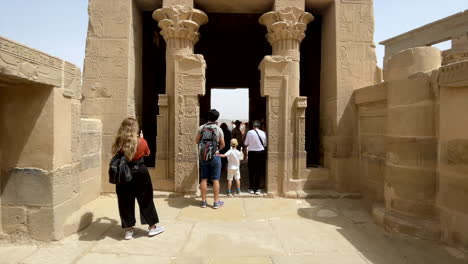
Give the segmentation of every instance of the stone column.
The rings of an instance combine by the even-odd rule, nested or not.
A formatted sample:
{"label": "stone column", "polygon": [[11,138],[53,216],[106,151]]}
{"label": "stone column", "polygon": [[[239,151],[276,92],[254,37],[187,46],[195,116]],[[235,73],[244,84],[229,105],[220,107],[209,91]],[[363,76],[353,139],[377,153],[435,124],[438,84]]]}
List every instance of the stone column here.
{"label": "stone column", "polygon": [[307,24],[313,20],[313,16],[296,7],[287,7],[275,11],[269,12],[261,16],[259,22],[267,27],[268,33],[267,38],[273,49],[273,55],[265,57],[260,65],[261,75],[261,95],[267,97],[267,125],[269,142],[267,172],[267,183],[268,192],[284,194],[288,191],[288,180],[299,178],[301,171],[305,169],[305,162],[299,159],[305,159],[305,150],[304,141],[300,139],[305,135],[304,126],[299,124],[306,106],[303,97],[299,97],[299,91],[300,71],[299,67],[300,55],[299,46],[304,37]]}
{"label": "stone column", "polygon": [[384,76],[387,81],[388,102],[387,107],[388,113],[386,139],[386,162],[384,185],[385,213],[382,221],[386,228],[397,231],[426,238],[437,239],[440,234],[438,225],[435,220],[436,216],[434,206],[436,187],[437,148],[438,142],[436,128],[436,108],[433,88],[431,84],[431,71],[439,68],[441,64],[441,52],[435,47],[421,47],[403,51],[393,56],[387,63]]}
{"label": "stone column", "polygon": [[205,72],[206,64],[202,55],[193,54],[194,44],[198,41],[199,35],[198,30],[200,26],[206,23],[208,19],[205,13],[190,6],[165,5],[160,9],[156,10],[153,14],[153,18],[159,22],[158,26],[162,29],[161,34],[167,43],[166,56],[166,94],[160,96],[161,112],[157,119],[158,125],[157,155],[156,170],[160,177],[174,180],[174,191],[179,192],[195,192],[198,178],[198,162],[197,147],[194,141],[199,122],[199,105],[198,96],[205,94]]}

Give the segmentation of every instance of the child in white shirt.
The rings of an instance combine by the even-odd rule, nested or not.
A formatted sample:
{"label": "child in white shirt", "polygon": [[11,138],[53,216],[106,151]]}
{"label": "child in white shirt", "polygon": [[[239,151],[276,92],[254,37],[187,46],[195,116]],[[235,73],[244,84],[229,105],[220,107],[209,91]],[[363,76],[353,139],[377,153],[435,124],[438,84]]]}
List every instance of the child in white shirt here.
{"label": "child in white shirt", "polygon": [[240,161],[243,160],[243,153],[236,149],[237,145],[238,147],[238,142],[235,138],[230,141],[231,147],[230,151],[229,149],[225,154],[218,154],[220,157],[229,159],[228,160],[228,170],[227,174],[228,186],[227,195],[232,197],[231,190],[233,177],[236,181],[237,189],[237,193],[239,196],[240,192]]}

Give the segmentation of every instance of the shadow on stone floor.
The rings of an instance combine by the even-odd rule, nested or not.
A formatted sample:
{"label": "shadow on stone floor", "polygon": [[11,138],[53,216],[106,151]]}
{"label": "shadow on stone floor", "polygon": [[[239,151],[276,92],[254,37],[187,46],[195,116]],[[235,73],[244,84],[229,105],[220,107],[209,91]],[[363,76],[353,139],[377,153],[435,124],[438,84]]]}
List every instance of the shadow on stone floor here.
{"label": "shadow on stone floor", "polygon": [[118,220],[107,217],[99,217],[94,221],[85,229],[78,233],[80,241],[96,241],[104,239],[105,237],[109,237],[116,240],[122,240],[123,238],[122,234],[117,234],[116,232],[112,232],[108,233],[107,231],[114,227],[119,227],[121,230],[121,227]]}
{"label": "shadow on stone floor", "polygon": [[194,206],[199,207],[200,205],[200,200],[198,200],[194,197],[179,197],[175,198],[169,197],[165,199],[164,199],[168,204],[169,207],[171,207],[179,209],[188,208],[186,207]]}
{"label": "shadow on stone floor", "polygon": [[330,232],[345,239],[346,243],[345,248],[356,251],[365,259],[370,263],[379,264],[396,264],[394,263],[423,264],[457,264],[468,263],[468,259],[453,256],[448,251],[455,250],[433,241],[429,241],[394,233],[390,233],[375,224],[369,211],[361,200],[343,199],[336,199],[314,200],[306,200],[309,206],[302,208],[298,208],[298,215],[306,219],[325,224],[331,227]]}

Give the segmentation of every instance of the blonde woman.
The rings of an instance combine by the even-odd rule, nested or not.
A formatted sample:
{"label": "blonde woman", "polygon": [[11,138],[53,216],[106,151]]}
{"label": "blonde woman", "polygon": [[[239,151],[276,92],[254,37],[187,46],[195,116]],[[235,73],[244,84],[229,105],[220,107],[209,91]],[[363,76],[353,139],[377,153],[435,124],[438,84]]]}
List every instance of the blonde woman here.
{"label": "blonde woman", "polygon": [[141,223],[149,225],[149,229],[148,236],[153,236],[158,234],[164,232],[164,227],[155,225],[159,223],[159,220],[153,200],[153,190],[150,176],[146,167],[143,163],[143,157],[149,155],[150,151],[146,141],[143,137],[142,133],[139,134],[139,126],[137,121],[133,118],[125,118],[118,131],[118,134],[112,146],[112,152],[114,155],[119,152],[124,154],[128,162],[128,165],[132,171],[132,179],[129,183],[121,184],[116,184],[116,191],[118,199],[118,205],[122,226],[125,230],[125,240],[133,239],[134,227],[136,222],[135,217],[135,198],[139,204]]}

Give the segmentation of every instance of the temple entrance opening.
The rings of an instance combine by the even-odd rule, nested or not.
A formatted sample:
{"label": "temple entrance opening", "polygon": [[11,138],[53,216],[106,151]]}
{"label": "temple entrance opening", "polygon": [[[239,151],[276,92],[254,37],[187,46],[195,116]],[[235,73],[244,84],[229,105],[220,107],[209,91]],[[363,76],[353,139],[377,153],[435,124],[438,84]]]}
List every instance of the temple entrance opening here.
{"label": "temple entrance opening", "polygon": [[260,74],[258,66],[265,55],[271,54],[271,48],[265,37],[265,28],[257,22],[261,14],[208,13],[209,22],[200,28],[200,40],[195,46],[195,53],[203,55],[207,64],[206,75],[206,95],[200,98],[200,120],[204,119],[204,114],[209,110],[210,106],[211,89],[218,87],[230,87],[234,88],[241,87],[249,87],[249,120],[261,119],[265,119],[266,111],[266,99],[260,96]]}

